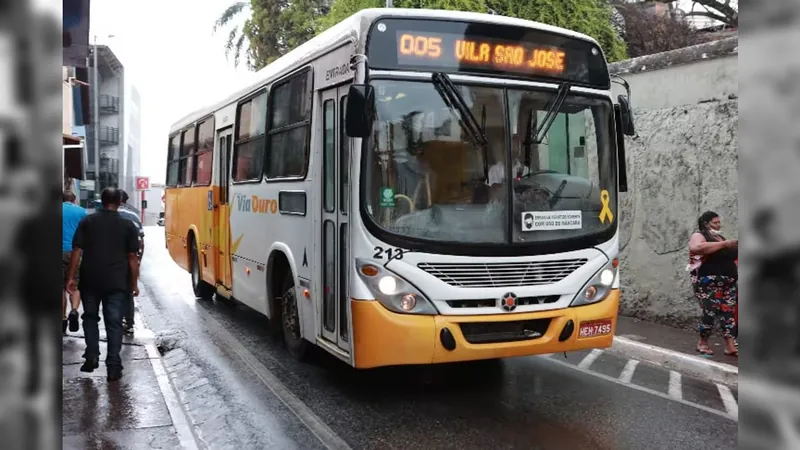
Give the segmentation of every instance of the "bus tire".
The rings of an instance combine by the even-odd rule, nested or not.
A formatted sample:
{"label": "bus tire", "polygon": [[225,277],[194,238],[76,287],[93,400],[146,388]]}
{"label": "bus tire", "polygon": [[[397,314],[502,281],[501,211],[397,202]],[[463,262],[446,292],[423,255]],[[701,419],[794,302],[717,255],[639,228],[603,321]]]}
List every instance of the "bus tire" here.
{"label": "bus tire", "polygon": [[283,331],[283,339],[288,350],[291,356],[298,360],[303,360],[308,352],[309,344],[301,335],[299,315],[297,305],[296,289],[295,288],[292,274],[289,271],[284,277],[282,290],[283,294],[281,300],[281,327]]}
{"label": "bus tire", "polygon": [[200,273],[199,257],[196,244],[193,237],[190,239],[191,265],[190,269],[193,290],[196,297],[204,300],[208,300],[212,298],[215,291],[214,287],[202,280]]}

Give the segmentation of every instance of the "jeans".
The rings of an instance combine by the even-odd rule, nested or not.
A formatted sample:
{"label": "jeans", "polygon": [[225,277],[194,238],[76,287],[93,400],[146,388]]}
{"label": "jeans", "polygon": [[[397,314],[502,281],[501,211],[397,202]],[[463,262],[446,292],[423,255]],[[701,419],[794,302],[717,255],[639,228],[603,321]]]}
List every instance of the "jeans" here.
{"label": "jeans", "polygon": [[134,297],[132,293],[127,295],[124,312],[124,320],[128,326],[134,326],[134,313],[135,309],[134,302]]}
{"label": "jeans", "polygon": [[85,336],[86,348],[84,358],[99,359],[100,354],[99,345],[99,309],[101,302],[103,306],[103,315],[107,336],[107,347],[106,366],[109,368],[113,367],[122,368],[120,354],[123,334],[122,325],[127,292],[114,292],[103,295],[98,295],[93,293],[83,292],[83,301],[84,313],[82,317]]}

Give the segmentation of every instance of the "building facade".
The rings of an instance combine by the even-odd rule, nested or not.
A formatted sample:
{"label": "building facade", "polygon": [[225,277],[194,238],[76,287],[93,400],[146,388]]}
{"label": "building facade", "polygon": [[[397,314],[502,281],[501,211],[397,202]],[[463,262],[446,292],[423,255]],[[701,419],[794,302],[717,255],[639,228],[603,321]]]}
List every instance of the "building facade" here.
{"label": "building facade", "polygon": [[[77,124],[73,127],[73,135],[85,137],[86,155],[86,178],[95,182],[92,190],[81,190],[81,202],[91,207],[90,200],[96,199],[104,187],[116,187],[124,189],[130,193],[132,206],[139,207],[139,196],[135,194],[135,176],[139,173],[141,138],[140,103],[140,93],[126,76],[124,66],[118,57],[107,45],[97,45],[97,68],[95,72],[93,56],[89,58],[89,81],[91,86],[95,81],[95,73],[98,78],[96,90],[92,87],[90,97],[97,91],[97,98],[89,98],[92,109],[96,106],[97,115],[93,114],[90,120],[84,121],[85,127]],[[94,126],[92,121],[97,116],[98,126]]]}

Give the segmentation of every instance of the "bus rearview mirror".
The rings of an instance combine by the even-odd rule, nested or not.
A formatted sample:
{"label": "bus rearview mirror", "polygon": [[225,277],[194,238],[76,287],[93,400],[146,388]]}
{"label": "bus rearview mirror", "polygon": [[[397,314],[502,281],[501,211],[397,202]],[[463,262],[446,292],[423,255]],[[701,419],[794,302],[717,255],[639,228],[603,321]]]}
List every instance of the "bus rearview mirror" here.
{"label": "bus rearview mirror", "polygon": [[635,131],[632,110],[629,101],[627,97],[623,95],[618,95],[618,101],[620,108],[621,121],[623,134],[630,136],[635,136]]}
{"label": "bus rearview mirror", "polygon": [[355,138],[367,138],[370,134],[374,116],[375,99],[374,94],[374,89],[371,85],[355,84],[350,86],[347,99],[345,123],[345,131],[348,137]]}

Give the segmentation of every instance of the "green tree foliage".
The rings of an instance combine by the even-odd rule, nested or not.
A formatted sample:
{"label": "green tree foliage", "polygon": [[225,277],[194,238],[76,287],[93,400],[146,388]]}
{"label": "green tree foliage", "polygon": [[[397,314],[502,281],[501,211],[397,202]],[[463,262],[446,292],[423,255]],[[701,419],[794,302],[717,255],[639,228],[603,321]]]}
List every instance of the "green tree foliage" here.
{"label": "green tree foliage", "polygon": [[[485,0],[393,0],[393,6],[397,8],[432,9],[464,11],[481,12],[488,12],[488,8]],[[385,7],[385,0],[334,0],[331,6],[330,13],[324,18],[319,21],[319,25],[316,31],[321,32],[330,27],[363,9]]]}
{"label": "green tree foliage", "polygon": [[[250,11],[250,16],[241,27],[234,27],[230,32],[226,47],[226,54],[234,53],[234,63],[238,65],[243,49],[249,67],[259,69],[316,35],[362,9],[385,6],[385,0],[331,0],[274,0],[251,0],[249,4],[245,2],[239,2],[226,9],[215,25],[215,30],[231,24],[236,16],[246,10]],[[606,0],[394,0],[393,5],[398,8],[435,9],[481,12],[493,12],[500,15],[520,18],[571,29],[591,36],[598,41],[610,62],[626,58],[626,47],[613,26],[611,8]]]}
{"label": "green tree foliage", "polygon": [[226,56],[233,54],[234,64],[238,65],[243,56],[249,68],[257,70],[265,66],[313,37],[317,31],[316,22],[329,13],[328,0],[250,0],[250,2],[236,2],[225,10],[217,20],[214,26],[214,33],[235,23],[235,18],[249,11],[250,15],[240,26],[233,26],[228,35],[226,43]]}
{"label": "green tree foliage", "polygon": [[613,25],[611,7],[606,1],[600,0],[487,0],[490,8],[498,14],[513,17],[534,21],[573,30],[590,36],[598,41],[606,57],[610,62],[626,59],[626,47]]}

